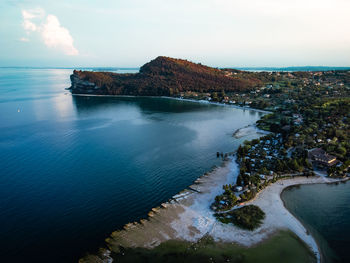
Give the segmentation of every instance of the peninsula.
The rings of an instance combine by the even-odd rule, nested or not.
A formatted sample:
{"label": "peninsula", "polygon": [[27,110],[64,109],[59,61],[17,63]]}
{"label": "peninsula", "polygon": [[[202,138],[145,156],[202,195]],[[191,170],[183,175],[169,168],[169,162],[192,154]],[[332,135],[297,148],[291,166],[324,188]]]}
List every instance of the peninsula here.
{"label": "peninsula", "polygon": [[[81,259],[81,262],[112,262],[115,258],[122,262],[128,262],[137,255],[146,257],[154,252],[158,256],[164,256],[162,249],[173,241],[186,243],[177,243],[176,247],[182,249],[168,252],[189,255],[189,250],[200,247],[217,251],[231,243],[230,251],[236,251],[233,255],[227,256],[227,260],[240,261],[239,257],[248,253],[238,249],[236,245],[250,247],[257,244],[262,247],[269,238],[279,238],[287,230],[294,233],[294,245],[299,247],[294,259],[300,262],[320,262],[322,257],[316,241],[298,220],[286,210],[280,198],[283,189],[292,185],[336,182],[346,180],[350,175],[350,71],[344,70],[317,71],[313,72],[250,72],[231,69],[222,69],[212,68],[184,60],[165,57],[158,57],[140,68],[140,72],[135,74],[120,74],[104,72],[74,71],[71,77],[71,92],[76,95],[122,95],[145,96],[166,96],[181,99],[189,99],[264,110],[270,112],[261,118],[253,129],[257,128],[264,131],[264,135],[258,139],[243,142],[233,158],[224,153],[216,153],[225,160],[222,167],[217,168],[201,177],[185,190],[151,211],[148,219],[126,225],[124,230],[115,231],[106,241],[108,247],[103,249],[96,255],[89,255]],[[233,133],[236,138],[246,131],[242,130]],[[256,262],[248,256],[244,262]],[[204,255],[196,255],[196,260]],[[264,258],[270,261],[277,258]],[[206,255],[211,258],[215,253]],[[215,242],[215,249],[211,242]]]}
{"label": "peninsula", "polygon": [[[71,75],[71,81],[72,83],[71,90],[73,94],[117,95],[159,96],[173,96],[187,91],[205,93],[216,92],[245,91],[263,83],[255,75],[248,72],[239,71],[230,69],[224,70],[208,67],[200,64],[196,64],[185,60],[160,56],[141,67],[139,73],[131,74],[121,74],[106,72],[76,71]],[[238,71],[241,74],[237,75]]]}

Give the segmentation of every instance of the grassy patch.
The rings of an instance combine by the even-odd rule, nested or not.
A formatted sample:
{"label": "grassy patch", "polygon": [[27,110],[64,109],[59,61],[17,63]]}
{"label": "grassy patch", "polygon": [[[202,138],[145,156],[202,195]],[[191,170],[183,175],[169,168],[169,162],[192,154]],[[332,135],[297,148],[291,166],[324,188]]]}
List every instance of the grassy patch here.
{"label": "grassy patch", "polygon": [[122,249],[121,253],[113,255],[115,262],[129,263],[134,262],[170,263],[181,262],[187,263],[204,262],[225,262],[248,263],[262,263],[266,262],[273,263],[278,263],[282,262],[287,263],[307,263],[316,262],[314,255],[309,251],[304,243],[293,233],[286,231],[281,231],[267,240],[251,248],[246,248],[235,244],[227,243],[219,243],[215,242],[209,237],[204,238],[195,243],[179,241],[168,241],[151,250],[143,248],[134,248]]}
{"label": "grassy patch", "polygon": [[229,212],[220,214],[216,214],[217,219],[221,222],[224,223],[232,223],[244,229],[253,230],[261,225],[262,221],[265,217],[265,213],[258,207],[253,205],[249,205],[234,210]]}

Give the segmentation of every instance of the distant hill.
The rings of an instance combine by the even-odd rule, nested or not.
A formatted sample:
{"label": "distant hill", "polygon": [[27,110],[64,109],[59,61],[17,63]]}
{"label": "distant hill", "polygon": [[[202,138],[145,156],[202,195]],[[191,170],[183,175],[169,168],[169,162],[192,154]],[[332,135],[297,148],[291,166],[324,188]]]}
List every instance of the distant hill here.
{"label": "distant hill", "polygon": [[184,91],[207,92],[216,92],[223,91],[227,92],[234,91],[245,91],[262,84],[262,81],[253,74],[231,69],[219,69],[193,63],[186,60],[160,56],[141,67],[139,73],[129,74],[121,74],[108,72],[74,71],[70,78],[72,83],[71,90],[73,94],[121,95],[167,96],[171,96]]}
{"label": "distant hill", "polygon": [[271,72],[272,71],[276,71],[284,72],[282,71],[296,72],[311,71],[309,72],[322,71],[331,71],[335,70],[339,71],[344,70],[350,70],[350,67],[339,67],[319,66],[303,66],[297,67],[299,66],[296,66],[292,67],[242,67],[236,68],[241,70],[256,71],[267,71]]}

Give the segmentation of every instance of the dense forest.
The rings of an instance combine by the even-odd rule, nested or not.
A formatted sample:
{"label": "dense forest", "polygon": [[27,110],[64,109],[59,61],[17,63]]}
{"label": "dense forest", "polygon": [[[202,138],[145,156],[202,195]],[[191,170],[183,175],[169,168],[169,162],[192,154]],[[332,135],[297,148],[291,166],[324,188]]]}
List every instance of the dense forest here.
{"label": "dense forest", "polygon": [[190,62],[186,60],[164,57],[160,56],[141,67],[139,73],[131,74],[120,74],[108,72],[75,71],[71,76],[72,85],[71,89],[72,93],[79,94],[131,95],[158,96],[173,96],[185,91],[202,92],[228,92],[249,90],[263,83],[255,74],[246,73],[242,71],[218,69]]}

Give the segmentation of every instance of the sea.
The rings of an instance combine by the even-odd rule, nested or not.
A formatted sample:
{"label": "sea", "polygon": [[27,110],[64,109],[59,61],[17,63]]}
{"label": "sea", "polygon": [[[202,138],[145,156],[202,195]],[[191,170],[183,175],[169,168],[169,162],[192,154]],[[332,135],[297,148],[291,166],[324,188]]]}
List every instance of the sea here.
{"label": "sea", "polygon": [[[73,96],[66,90],[70,85],[70,75],[73,69],[57,68],[0,68],[0,262],[75,262],[87,253],[93,253],[104,244],[104,240],[113,231],[121,228],[127,223],[145,218],[152,207],[158,206],[191,184],[200,176],[223,161],[215,156],[217,152],[233,152],[243,141],[258,137],[257,133],[250,133],[240,139],[232,136],[235,130],[255,123],[264,114],[258,111],[238,108],[164,98],[134,97],[111,97]],[[124,73],[138,71],[133,69],[104,69],[89,70],[107,70]]]}

